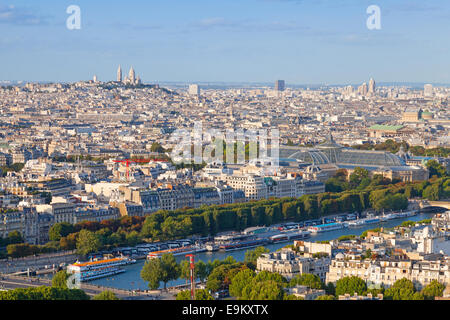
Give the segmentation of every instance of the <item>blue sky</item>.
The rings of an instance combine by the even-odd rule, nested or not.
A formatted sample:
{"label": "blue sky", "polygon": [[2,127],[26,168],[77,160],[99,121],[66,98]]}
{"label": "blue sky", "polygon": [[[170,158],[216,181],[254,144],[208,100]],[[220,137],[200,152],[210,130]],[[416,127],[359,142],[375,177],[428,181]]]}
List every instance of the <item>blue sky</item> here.
{"label": "blue sky", "polygon": [[[379,82],[417,82],[450,83],[450,0],[417,1],[413,0],[172,0],[136,0],[120,1],[88,0],[42,0],[36,1],[0,0],[0,80],[53,81],[74,81],[91,79],[95,73],[101,81],[113,80],[119,63],[126,72],[132,64],[145,82],[183,81],[188,82],[272,82],[277,79],[285,79],[287,83],[298,84],[326,83],[331,84],[362,83],[372,77]],[[66,8],[73,3],[81,7],[82,30],[67,30],[66,25]],[[381,30],[367,30],[367,7],[374,4],[381,8]]]}

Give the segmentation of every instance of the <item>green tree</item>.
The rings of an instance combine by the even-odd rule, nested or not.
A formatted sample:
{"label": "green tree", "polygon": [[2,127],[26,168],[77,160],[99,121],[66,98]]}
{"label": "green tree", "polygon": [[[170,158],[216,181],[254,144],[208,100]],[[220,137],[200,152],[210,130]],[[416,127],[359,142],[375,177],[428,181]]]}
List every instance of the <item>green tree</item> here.
{"label": "green tree", "polygon": [[339,279],[336,283],[336,296],[348,294],[352,295],[355,293],[359,293],[357,294],[361,295],[368,289],[364,280],[360,278],[355,276],[350,276],[352,277],[346,277]]}
{"label": "green tree", "polygon": [[207,264],[201,260],[196,263],[195,268],[196,274],[197,276],[200,280],[202,283],[207,278],[209,273],[208,270]]}
{"label": "green tree", "polygon": [[287,284],[287,280],[283,276],[278,273],[275,273],[267,271],[261,271],[257,273],[255,277],[255,281],[259,282],[263,281],[267,281],[269,280],[274,281],[283,285],[283,286]]}
{"label": "green tree", "polygon": [[[195,291],[195,300],[214,300],[214,299],[208,291],[209,290],[201,289],[200,289]],[[186,291],[182,291],[177,294],[176,300],[191,300],[191,294],[190,290],[184,290]]]}
{"label": "green tree", "polygon": [[72,250],[76,249],[76,239],[78,235],[78,233],[73,233],[71,234],[70,234],[66,237],[61,238],[59,244],[61,250]]}
{"label": "green tree", "polygon": [[319,296],[315,299],[318,300],[336,300],[335,296],[331,295],[322,295],[320,296]]}
{"label": "green tree", "polygon": [[17,231],[13,231],[8,234],[7,241],[8,244],[16,244],[23,243],[24,241],[22,235]]}
{"label": "green tree", "polygon": [[329,282],[330,283],[326,284],[324,288],[327,295],[331,295],[334,296],[336,294],[335,287],[333,283]]}
{"label": "green tree", "polygon": [[145,263],[141,271],[140,275],[143,280],[148,282],[148,285],[150,289],[155,290],[159,288],[160,286],[160,282],[162,282],[164,270],[163,269],[162,263],[160,259],[151,259]]}
{"label": "green tree", "polygon": [[101,246],[101,243],[98,237],[92,232],[88,230],[84,229],[79,232],[77,239],[76,245],[78,254],[82,255],[86,255],[90,253],[95,252],[99,250]]}
{"label": "green tree", "polygon": [[67,283],[67,279],[69,278],[69,274],[64,270],[61,270],[54,275],[52,279],[52,287],[60,288],[62,289],[66,289],[68,288]]}
{"label": "green tree", "polygon": [[74,232],[74,226],[68,223],[63,222],[61,223],[57,223],[52,226],[49,230],[49,239],[52,241],[60,241],[61,238],[65,237]]}
{"label": "green tree", "polygon": [[[190,278],[190,262],[187,260],[182,260],[180,263],[180,278],[185,280],[187,285]],[[194,268],[194,274],[196,273]]]}
{"label": "green tree", "polygon": [[165,290],[168,282],[179,278],[181,274],[180,267],[177,263],[173,255],[174,254],[165,254],[159,259],[152,259],[146,262],[141,272],[141,278],[144,280],[149,282],[149,287],[152,289],[158,289],[160,282],[164,282],[164,288]]}
{"label": "green tree", "polygon": [[309,274],[301,274],[303,275],[298,275],[291,279],[290,283],[288,284],[292,287],[299,285],[306,286],[313,289],[321,289],[325,288],[323,283],[317,275]]}
{"label": "green tree", "polygon": [[31,245],[27,243],[21,243],[17,244],[11,244],[6,247],[8,255],[13,258],[17,258],[24,257],[39,253],[39,247],[34,245]]}
{"label": "green tree", "polygon": [[435,297],[442,297],[445,289],[444,285],[435,280],[433,280],[433,281],[422,289],[422,295],[428,300],[434,300]]}
{"label": "green tree", "polygon": [[384,297],[387,300],[424,300],[424,296],[420,293],[415,291],[414,284],[409,279],[403,278],[398,280],[389,288],[385,290]]}
{"label": "green tree", "polygon": [[162,280],[164,283],[164,289],[166,289],[166,286],[167,282],[178,279],[180,275],[180,268],[175,259],[173,255],[174,254],[164,254],[161,258],[162,267],[164,272],[163,275]]}
{"label": "green tree", "polygon": [[242,292],[244,288],[253,282],[255,276],[255,272],[253,270],[247,269],[241,271],[232,278],[231,283],[229,287],[229,291],[231,296],[240,297],[242,296]]}
{"label": "green tree", "polygon": [[304,298],[303,297],[292,295],[294,294],[288,295],[287,294],[285,295],[283,300],[304,300]]}
{"label": "green tree", "polygon": [[77,289],[67,289],[52,287],[44,286],[36,287],[24,289],[22,288],[6,291],[0,291],[0,300],[62,300],[89,300],[90,298],[83,290]]}
{"label": "green tree", "polygon": [[95,296],[94,296],[93,300],[120,300],[116,295],[116,294],[109,290],[105,290],[107,291],[104,291]]}
{"label": "green tree", "polygon": [[[350,176],[349,178],[350,182],[352,188],[355,188],[359,186],[363,180],[364,179],[368,178],[369,173],[368,170],[365,169],[360,167],[356,167],[353,172]],[[370,181],[366,184],[368,185],[370,182]]]}
{"label": "green tree", "polygon": [[263,281],[250,284],[245,287],[242,291],[242,300],[283,300],[285,294],[283,288],[281,284],[275,281],[271,280],[266,280],[268,281]]}
{"label": "green tree", "polygon": [[165,149],[157,142],[153,142],[150,149],[152,153],[153,152],[164,153],[165,151]]}
{"label": "green tree", "polygon": [[258,247],[253,250],[247,250],[245,253],[245,255],[244,262],[252,264],[254,268],[252,269],[255,269],[257,260],[263,253],[267,253],[271,251],[270,250],[264,247],[260,246],[261,247]]}
{"label": "green tree", "polygon": [[222,282],[218,279],[210,279],[208,278],[206,289],[212,292],[216,292],[220,290],[222,286]]}
{"label": "green tree", "polygon": [[138,232],[136,231],[132,231],[126,235],[126,239],[127,245],[133,247],[137,245],[141,240],[141,239]]}
{"label": "green tree", "polygon": [[442,193],[442,188],[439,184],[435,183],[427,187],[423,190],[422,197],[431,201],[436,201],[440,200]]}
{"label": "green tree", "polygon": [[430,173],[430,177],[437,176],[438,178],[446,176],[447,172],[446,169],[435,160],[431,160],[427,162],[426,166]]}

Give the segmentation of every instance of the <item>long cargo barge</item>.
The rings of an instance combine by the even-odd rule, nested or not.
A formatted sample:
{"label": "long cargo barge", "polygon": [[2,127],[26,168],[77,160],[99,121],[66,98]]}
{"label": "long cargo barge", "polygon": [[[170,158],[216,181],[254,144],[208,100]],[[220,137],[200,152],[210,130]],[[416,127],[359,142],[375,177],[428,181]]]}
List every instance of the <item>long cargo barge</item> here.
{"label": "long cargo barge", "polygon": [[172,254],[175,256],[190,254],[193,254],[206,251],[206,250],[205,246],[193,245],[195,246],[187,246],[183,247],[164,250],[156,251],[148,253],[147,258],[147,259],[151,259],[160,258],[165,254]]}
{"label": "long cargo barge", "polygon": [[282,233],[269,237],[269,240],[273,243],[287,242],[293,240],[300,240],[305,239],[310,237],[311,233],[312,232],[306,231],[299,231],[295,232],[288,232]]}
{"label": "long cargo barge", "polygon": [[270,240],[266,239],[255,239],[251,240],[239,241],[234,242],[230,242],[225,244],[221,244],[219,247],[219,250],[224,251],[228,251],[237,250],[245,248],[251,248],[268,244]]}

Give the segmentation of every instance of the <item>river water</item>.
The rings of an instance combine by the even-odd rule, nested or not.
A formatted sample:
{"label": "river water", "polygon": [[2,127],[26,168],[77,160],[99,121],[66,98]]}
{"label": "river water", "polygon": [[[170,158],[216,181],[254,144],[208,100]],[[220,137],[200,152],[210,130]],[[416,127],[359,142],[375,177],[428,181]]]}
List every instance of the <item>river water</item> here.
{"label": "river water", "polygon": [[[108,287],[131,290],[148,290],[147,283],[141,279],[140,272],[146,260],[138,260],[136,264],[125,266],[126,272],[109,277],[95,280],[89,282],[90,284]],[[418,221],[431,218],[434,215],[423,213],[416,216],[397,219],[358,227],[354,227],[337,230],[316,234],[305,240],[313,242],[318,241],[323,241],[336,239],[344,235],[355,235],[359,236],[362,232],[379,227],[390,228],[400,225],[404,221]],[[213,252],[204,252],[195,254],[195,261],[203,260],[205,262],[217,259],[222,260],[229,256],[233,256],[238,261],[243,261],[245,256],[245,252],[253,249],[244,249],[226,252],[217,251]],[[273,251],[275,251],[289,244],[293,244],[293,241],[267,245],[265,247]],[[169,286],[184,284],[185,280],[179,279],[166,284]],[[186,258],[183,256],[177,256],[176,259],[178,262]]]}

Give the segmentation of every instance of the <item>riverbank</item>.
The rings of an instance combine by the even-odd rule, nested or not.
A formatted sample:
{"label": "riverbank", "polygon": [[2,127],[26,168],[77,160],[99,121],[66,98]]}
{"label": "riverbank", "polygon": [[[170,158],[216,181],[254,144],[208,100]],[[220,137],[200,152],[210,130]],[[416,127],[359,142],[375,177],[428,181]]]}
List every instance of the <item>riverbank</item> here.
{"label": "riverbank", "polygon": [[[121,274],[106,278],[99,279],[89,282],[89,284],[128,290],[145,290],[148,288],[146,283],[140,278],[140,272],[146,260],[142,260],[134,264],[123,267],[127,271]],[[399,225],[405,221],[419,221],[430,218],[435,214],[429,213],[422,213],[412,217],[408,217],[372,224],[356,227],[341,229],[317,234],[313,234],[305,241],[324,241],[336,239],[344,235],[359,235],[364,231],[380,227],[391,228]],[[237,261],[244,261],[245,253],[248,249],[243,249],[226,252],[221,251],[209,252],[203,252],[195,254],[195,260],[212,261],[216,259],[222,260],[231,255]],[[272,252],[294,242],[288,242],[265,245]],[[168,286],[180,285],[186,282],[182,279],[169,282]],[[186,259],[184,256],[178,256],[175,260],[180,261]]]}

